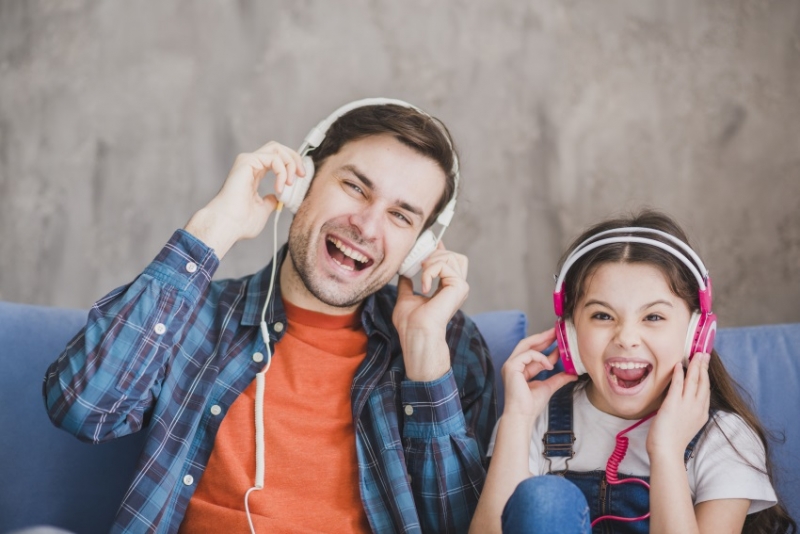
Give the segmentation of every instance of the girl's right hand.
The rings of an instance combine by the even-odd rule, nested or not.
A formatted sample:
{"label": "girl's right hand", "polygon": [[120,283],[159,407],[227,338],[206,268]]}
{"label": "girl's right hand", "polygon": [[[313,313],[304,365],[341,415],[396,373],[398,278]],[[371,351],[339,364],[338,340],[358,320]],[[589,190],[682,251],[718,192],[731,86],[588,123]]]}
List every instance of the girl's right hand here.
{"label": "girl's right hand", "polygon": [[558,349],[554,350],[548,357],[540,352],[545,349],[555,341],[555,328],[530,336],[520,341],[501,369],[505,390],[505,403],[503,414],[525,416],[534,419],[541,414],[552,396],[556,391],[568,383],[577,380],[576,375],[569,375],[563,372],[554,375],[545,380],[532,380],[538,373],[544,370],[552,370],[559,357]]}

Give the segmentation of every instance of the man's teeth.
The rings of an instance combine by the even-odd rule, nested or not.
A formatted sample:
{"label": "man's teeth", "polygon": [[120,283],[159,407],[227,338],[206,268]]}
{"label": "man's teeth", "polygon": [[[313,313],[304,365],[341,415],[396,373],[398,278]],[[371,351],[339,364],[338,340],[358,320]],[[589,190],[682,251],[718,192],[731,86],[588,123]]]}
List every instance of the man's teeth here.
{"label": "man's teeth", "polygon": [[613,362],[608,364],[610,367],[622,369],[634,369],[647,368],[649,364],[645,363],[633,362]]}
{"label": "man's teeth", "polygon": [[360,253],[347,246],[339,240],[332,237],[328,237],[329,241],[334,244],[336,248],[340,250],[345,255],[361,263],[365,263],[369,260],[367,257]]}

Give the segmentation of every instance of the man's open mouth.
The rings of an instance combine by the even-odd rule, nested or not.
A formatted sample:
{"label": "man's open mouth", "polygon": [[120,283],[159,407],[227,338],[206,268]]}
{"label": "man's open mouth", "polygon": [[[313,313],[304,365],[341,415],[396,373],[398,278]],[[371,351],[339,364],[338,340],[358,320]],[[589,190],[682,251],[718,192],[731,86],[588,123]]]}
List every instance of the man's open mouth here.
{"label": "man's open mouth", "polygon": [[339,265],[343,268],[352,271],[360,271],[372,265],[374,261],[360,252],[351,248],[335,237],[329,235],[326,239],[326,245],[329,256]]}
{"label": "man's open mouth", "polygon": [[611,382],[620,387],[626,389],[632,388],[643,382],[652,370],[653,366],[650,364],[642,362],[611,362],[607,364],[607,370]]}

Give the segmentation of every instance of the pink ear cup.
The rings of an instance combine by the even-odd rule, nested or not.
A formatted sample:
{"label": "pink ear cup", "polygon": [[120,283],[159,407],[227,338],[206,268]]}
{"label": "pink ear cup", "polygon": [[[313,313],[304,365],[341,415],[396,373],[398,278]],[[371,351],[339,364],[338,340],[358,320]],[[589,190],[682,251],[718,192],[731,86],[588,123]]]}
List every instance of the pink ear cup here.
{"label": "pink ear cup", "polygon": [[710,353],[713,349],[717,326],[717,319],[716,314],[712,313],[693,312],[688,329],[683,362],[686,367],[695,353]]}
{"label": "pink ear cup", "polygon": [[564,320],[559,318],[555,326],[557,343],[559,350],[559,355],[566,374],[577,375],[585,374],[586,370],[582,363],[578,350],[577,337],[574,326],[571,320]]}

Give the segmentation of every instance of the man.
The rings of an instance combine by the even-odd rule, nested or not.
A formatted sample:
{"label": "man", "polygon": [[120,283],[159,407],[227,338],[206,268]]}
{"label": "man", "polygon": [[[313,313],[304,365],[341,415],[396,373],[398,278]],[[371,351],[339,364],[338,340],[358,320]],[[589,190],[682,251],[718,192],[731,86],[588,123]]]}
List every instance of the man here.
{"label": "man", "polygon": [[422,264],[422,295],[414,293],[411,279],[400,276],[397,289],[388,285],[419,235],[455,195],[457,159],[446,129],[424,113],[404,104],[361,105],[337,118],[312,156],[316,172],[290,228],[288,243],[274,260],[278,279],[271,285],[272,265],[244,279],[210,282],[220,260],[238,240],[258,236],[278,203],[275,195],[260,196],[257,187],[269,170],[277,176],[276,191],[301,181],[310,170],[298,153],[275,142],[237,158],[220,192],[179,230],[137,279],[94,304],[86,325],[47,372],[44,389],[46,403],[52,422],[84,440],[98,443],[147,428],[148,435],[135,477],[119,510],[114,531],[139,532],[247,532],[332,532],[466,532],[485,476],[483,458],[495,418],[493,373],[485,344],[473,324],[458,310],[467,296],[467,258],[439,247]]}

